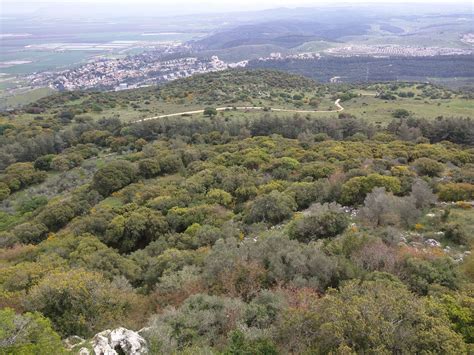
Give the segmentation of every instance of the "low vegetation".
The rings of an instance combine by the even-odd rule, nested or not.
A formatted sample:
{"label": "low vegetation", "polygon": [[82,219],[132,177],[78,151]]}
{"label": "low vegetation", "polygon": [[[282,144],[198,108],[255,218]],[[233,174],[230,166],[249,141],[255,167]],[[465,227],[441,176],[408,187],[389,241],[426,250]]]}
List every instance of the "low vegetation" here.
{"label": "low vegetation", "polygon": [[[44,118],[21,122],[21,111],[2,118],[7,127],[1,133],[0,220],[0,346],[11,354],[62,352],[60,339],[75,335],[87,338],[104,329],[122,326],[136,330],[147,327],[144,334],[152,353],[276,354],[281,353],[467,353],[473,350],[473,265],[474,123],[470,118],[451,118],[395,117],[385,128],[343,112],[336,118],[262,112],[237,115],[211,113],[130,123],[113,117],[89,118],[75,110],[105,96],[138,101],[157,88],[117,94],[70,93],[51,97],[26,108],[40,107],[46,111]],[[234,82],[276,92],[324,89],[304,79],[271,72],[251,74],[237,71],[200,76],[171,84],[158,92],[168,98],[185,88],[195,101],[212,108],[235,98],[239,90],[227,88],[212,100],[216,89],[212,83],[224,83],[231,75]],[[64,114],[64,107],[70,103],[72,114]]]}

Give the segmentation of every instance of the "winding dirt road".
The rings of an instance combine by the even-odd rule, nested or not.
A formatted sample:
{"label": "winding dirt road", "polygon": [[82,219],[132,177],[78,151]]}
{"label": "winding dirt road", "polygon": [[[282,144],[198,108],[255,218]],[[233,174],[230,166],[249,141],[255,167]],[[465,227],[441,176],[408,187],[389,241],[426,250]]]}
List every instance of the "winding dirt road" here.
{"label": "winding dirt road", "polygon": [[[340,99],[337,99],[333,104],[338,108],[334,110],[298,110],[288,109],[274,108],[270,108],[270,111],[279,112],[304,113],[334,113],[343,111],[345,109],[340,104]],[[163,118],[179,116],[186,115],[199,114],[204,113],[204,109],[201,110],[189,111],[167,114],[145,118],[138,120],[131,122],[136,123]],[[216,108],[217,111],[236,110],[264,110],[266,107],[256,106],[247,106],[231,107],[222,107]]]}

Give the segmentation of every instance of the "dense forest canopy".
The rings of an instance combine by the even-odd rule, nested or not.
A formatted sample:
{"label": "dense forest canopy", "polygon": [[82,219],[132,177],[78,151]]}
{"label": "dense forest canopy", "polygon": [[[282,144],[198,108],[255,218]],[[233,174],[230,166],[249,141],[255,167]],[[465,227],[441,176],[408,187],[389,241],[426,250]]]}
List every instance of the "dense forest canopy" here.
{"label": "dense forest canopy", "polygon": [[[320,85],[308,79],[273,71],[224,71],[177,81],[165,86],[115,93],[72,92],[54,95],[0,117],[0,307],[0,354],[59,354],[67,350],[62,340],[74,335],[89,339],[98,332],[122,326],[138,331],[146,339],[150,353],[263,354],[310,353],[467,353],[474,350],[473,280],[474,121],[469,117],[426,118],[395,110],[386,126],[342,111],[331,116],[271,111],[271,106],[314,109],[324,100],[357,100],[356,90],[369,90],[366,86]],[[139,121],[107,116],[108,109],[136,105],[137,117],[147,101],[172,107],[179,113],[194,106],[211,109],[202,113]],[[466,95],[422,84],[412,96],[402,82],[391,87],[380,83],[377,100],[384,102],[415,96],[428,100]],[[216,107],[236,105],[243,102],[261,103],[269,109],[245,112],[231,109],[213,112]]]}

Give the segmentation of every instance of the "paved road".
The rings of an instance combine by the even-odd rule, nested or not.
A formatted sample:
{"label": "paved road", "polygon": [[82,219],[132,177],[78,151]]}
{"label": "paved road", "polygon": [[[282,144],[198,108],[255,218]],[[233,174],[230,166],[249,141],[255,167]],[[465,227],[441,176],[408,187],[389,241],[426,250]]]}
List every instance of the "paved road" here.
{"label": "paved road", "polygon": [[[333,104],[338,108],[334,110],[297,110],[289,109],[271,108],[270,111],[281,112],[304,113],[334,113],[343,111],[345,109],[340,104],[340,99],[337,99]],[[152,120],[163,118],[179,116],[185,115],[200,114],[204,112],[203,108],[202,110],[189,111],[167,114],[145,118],[131,122],[133,123],[137,123]],[[215,109],[218,111],[235,110],[264,110],[266,107],[256,106],[241,106],[237,107],[221,107]]]}

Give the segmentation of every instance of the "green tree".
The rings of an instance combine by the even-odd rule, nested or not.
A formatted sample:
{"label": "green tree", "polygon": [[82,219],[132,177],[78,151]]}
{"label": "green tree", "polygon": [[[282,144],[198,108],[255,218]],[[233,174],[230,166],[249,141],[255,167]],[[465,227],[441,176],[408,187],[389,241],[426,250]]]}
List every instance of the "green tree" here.
{"label": "green tree", "polygon": [[204,116],[212,117],[217,115],[217,109],[212,107],[206,107],[203,112]]}
{"label": "green tree", "polygon": [[152,178],[158,176],[161,172],[161,168],[158,159],[152,158],[147,158],[149,159],[144,159],[139,161],[138,164],[139,174],[146,178]]}
{"label": "green tree", "polygon": [[293,212],[296,208],[296,204],[293,198],[277,191],[273,191],[269,194],[257,197],[250,206],[246,214],[246,219],[249,223],[264,222],[275,224],[282,222],[282,221],[291,217]]}
{"label": "green tree", "polygon": [[92,187],[96,190],[103,196],[107,196],[116,191],[126,186],[135,181],[137,173],[135,166],[131,163],[127,161],[115,161],[108,164],[104,167],[98,170],[94,175],[92,183]]}
{"label": "green tree", "polygon": [[55,354],[66,354],[59,335],[52,329],[51,322],[40,314],[36,312],[30,313],[29,312],[22,315],[17,314],[11,309],[5,308],[0,311],[0,353],[5,354],[17,355],[30,354],[46,355]]}

